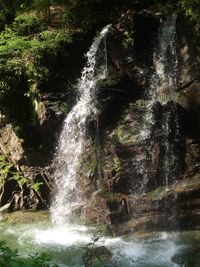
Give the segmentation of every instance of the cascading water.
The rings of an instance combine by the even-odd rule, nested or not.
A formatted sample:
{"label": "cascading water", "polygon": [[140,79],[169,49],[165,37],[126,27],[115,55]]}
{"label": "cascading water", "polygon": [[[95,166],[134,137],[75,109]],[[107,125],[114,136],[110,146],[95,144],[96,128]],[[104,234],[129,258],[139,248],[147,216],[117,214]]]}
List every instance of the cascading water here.
{"label": "cascading water", "polygon": [[145,118],[144,128],[141,134],[142,138],[145,139],[149,137],[150,133],[150,129],[149,125],[154,123],[152,111],[152,107],[154,103],[158,101],[165,104],[166,99],[169,100],[172,98],[168,97],[173,95],[173,90],[176,86],[176,78],[178,61],[176,51],[176,15],[172,15],[174,16],[170,17],[165,21],[161,23],[158,35],[158,41],[157,45],[154,50],[153,57],[153,64],[154,70],[152,75],[150,79],[150,87],[147,93],[149,100],[148,111]]}
{"label": "cascading water", "polygon": [[[159,35],[158,49],[159,53],[154,53],[155,77],[153,74],[151,85],[151,89],[155,88],[153,95],[153,101],[158,101],[162,104],[174,99],[174,93],[177,86],[177,73],[178,61],[176,49],[176,23],[177,15],[173,15],[170,17],[168,17],[161,27]],[[171,135],[174,135],[174,139],[179,136],[179,124],[176,107],[174,105],[173,107],[165,110],[163,110],[162,123],[162,128],[161,130],[163,139],[162,144],[163,156],[162,165],[163,163],[162,171],[164,183],[167,187],[169,185],[169,181],[172,176],[173,179],[173,173],[176,169],[174,164],[176,160],[174,153],[174,144],[177,140],[171,140]],[[172,127],[172,120],[174,120],[173,125],[173,130]]]}
{"label": "cascading water", "polygon": [[[79,204],[84,200],[80,198],[78,183],[78,174],[81,157],[87,144],[87,138],[86,133],[88,120],[93,118],[94,119],[97,114],[96,101],[97,85],[98,81],[106,78],[107,70],[106,36],[111,25],[107,25],[101,32],[98,37],[94,39],[94,41],[87,54],[87,63],[82,72],[81,78],[78,83],[78,92],[79,96],[77,102],[71,111],[67,116],[64,122],[64,125],[59,140],[55,162],[56,167],[55,176],[56,192],[51,209],[52,217],[53,222],[59,224],[66,222],[67,217],[71,212],[72,208]],[[102,44],[105,48],[100,51],[99,46]]]}
{"label": "cascading water", "polygon": [[169,95],[172,97],[173,91],[176,87],[177,81],[177,71],[178,61],[176,49],[176,21],[177,15],[173,15],[169,17],[164,21],[162,21],[158,35],[158,43],[153,55],[153,62],[155,71],[151,78],[150,85],[150,93],[153,101],[159,101],[163,104],[166,100],[170,100]]}
{"label": "cascading water", "polygon": [[[174,146],[179,140],[179,120],[177,114],[176,105],[169,102],[175,99],[174,93],[177,85],[177,74],[178,60],[176,50],[176,15],[173,15],[160,22],[160,26],[158,34],[157,44],[154,49],[153,58],[153,66],[154,70],[150,80],[150,86],[147,95],[149,102],[144,120],[143,128],[140,134],[141,141],[147,143],[148,150],[147,154],[150,156],[152,161],[152,151],[156,142],[159,143],[160,155],[162,159],[159,175],[162,175],[162,184],[168,186],[169,184],[169,180],[173,178],[177,173],[176,158],[174,151]],[[146,191],[146,187],[149,181],[148,173],[145,165],[142,165],[138,170],[143,177],[139,191],[139,193]],[[158,133],[159,131],[160,140],[155,140]],[[160,117],[156,119],[156,108],[158,113]],[[159,130],[157,125],[160,119]],[[156,180],[155,176],[153,180]]]}

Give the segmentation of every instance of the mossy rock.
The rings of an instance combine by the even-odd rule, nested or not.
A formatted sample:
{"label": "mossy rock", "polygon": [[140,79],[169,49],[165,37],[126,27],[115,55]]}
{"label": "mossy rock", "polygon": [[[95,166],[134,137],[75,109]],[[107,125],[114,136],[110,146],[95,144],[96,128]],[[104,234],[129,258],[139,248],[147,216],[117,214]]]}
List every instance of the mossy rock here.
{"label": "mossy rock", "polygon": [[32,223],[44,221],[49,221],[49,212],[47,211],[18,211],[14,212],[10,212],[2,216],[2,222],[10,224],[19,224],[24,223],[22,224],[28,223]]}

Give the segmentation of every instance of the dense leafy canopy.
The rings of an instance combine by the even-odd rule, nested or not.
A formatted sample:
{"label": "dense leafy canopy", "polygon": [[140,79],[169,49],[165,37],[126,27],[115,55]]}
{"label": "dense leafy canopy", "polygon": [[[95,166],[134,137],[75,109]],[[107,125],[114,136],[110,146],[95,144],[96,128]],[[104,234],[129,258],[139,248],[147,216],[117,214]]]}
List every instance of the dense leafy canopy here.
{"label": "dense leafy canopy", "polygon": [[[190,19],[194,26],[196,36],[199,36],[200,22],[200,9],[199,0],[167,0],[164,5],[162,0],[75,0],[9,0],[0,0],[0,96],[1,112],[9,114],[13,112],[10,107],[11,102],[14,107],[12,118],[16,121],[18,116],[23,122],[30,121],[30,116],[32,116],[31,121],[35,121],[36,115],[32,108],[38,106],[39,91],[44,89],[49,92],[58,91],[59,80],[64,84],[71,78],[66,76],[74,71],[70,68],[72,63],[58,66],[55,64],[62,50],[62,59],[64,52],[66,56],[65,61],[68,60],[67,55],[71,53],[65,48],[69,44],[73,44],[80,34],[83,41],[90,31],[91,33],[97,30],[109,23],[118,23],[120,18],[128,11],[133,10],[139,11],[145,9],[162,12],[184,12]],[[54,70],[52,66],[59,68],[59,75],[53,88]],[[21,105],[15,106],[14,101],[16,100]],[[22,112],[20,106],[23,106],[26,112]],[[133,37],[127,36],[131,41]],[[78,50],[82,49],[80,44]],[[15,111],[19,106],[19,111]],[[27,110],[29,106],[29,115]],[[9,110],[6,109],[9,105]],[[73,62],[75,61],[73,55]]]}
{"label": "dense leafy canopy", "polygon": [[36,11],[42,15],[45,20],[47,24],[51,25],[53,15],[55,14],[56,8],[60,7],[59,10],[62,17],[64,21],[72,26],[81,27],[87,29],[95,25],[104,23],[106,21],[112,20],[116,18],[126,10],[131,8],[138,10],[156,5],[163,7],[171,6],[175,10],[179,9],[184,11],[189,16],[198,23],[200,19],[200,9],[198,0],[182,0],[178,1],[172,0],[165,1],[165,3],[161,0],[108,0],[110,1],[104,0],[35,0],[31,1],[25,0],[14,0],[8,1],[4,0],[0,0],[0,29],[1,31],[6,24],[10,24],[14,20],[15,16],[20,14],[31,10]]}

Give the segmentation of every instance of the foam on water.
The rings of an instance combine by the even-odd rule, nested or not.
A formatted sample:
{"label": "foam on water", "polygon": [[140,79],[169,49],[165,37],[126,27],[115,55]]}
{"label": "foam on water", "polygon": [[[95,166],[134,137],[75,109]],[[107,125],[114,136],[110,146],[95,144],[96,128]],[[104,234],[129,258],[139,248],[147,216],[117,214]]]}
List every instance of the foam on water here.
{"label": "foam on water", "polygon": [[[11,240],[11,243],[17,247],[22,255],[25,255],[38,252],[45,252],[52,255],[53,259],[60,264],[60,266],[83,267],[82,256],[85,251],[81,248],[90,243],[93,237],[98,234],[95,229],[77,225],[61,227],[59,226],[54,226],[48,223],[44,223],[6,226],[4,229],[0,229],[0,234],[6,239]],[[177,267],[177,265],[170,260],[182,246],[179,241],[178,233],[169,234],[169,233],[164,232],[147,238],[139,238],[133,235],[127,239],[123,237],[111,238],[113,237],[102,236],[95,245],[98,246],[105,246],[110,250],[113,256],[109,262],[105,264],[105,267],[168,267]]]}
{"label": "foam on water", "polygon": [[58,227],[54,227],[44,230],[37,230],[35,233],[35,242],[39,244],[46,245],[56,245],[69,247],[72,246],[76,246],[89,243],[91,240],[93,235],[87,231],[89,229],[83,226],[79,226],[73,225],[73,228],[72,226]]}

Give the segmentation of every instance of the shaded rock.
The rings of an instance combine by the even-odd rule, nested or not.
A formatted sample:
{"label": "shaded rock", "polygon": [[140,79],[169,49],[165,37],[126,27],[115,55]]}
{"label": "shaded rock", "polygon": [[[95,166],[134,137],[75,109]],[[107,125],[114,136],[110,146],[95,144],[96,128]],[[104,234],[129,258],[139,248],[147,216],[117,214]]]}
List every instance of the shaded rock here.
{"label": "shaded rock", "polygon": [[2,126],[2,122],[1,121],[0,130],[0,148],[1,152],[9,158],[11,162],[12,162],[15,164],[20,163],[18,162],[24,158],[24,150],[22,146],[23,142],[22,140],[18,138],[13,129],[13,127],[11,124],[7,124],[4,122]]}
{"label": "shaded rock", "polygon": [[177,24],[176,22],[177,32],[177,52],[179,64],[178,69],[178,82],[179,86],[193,79],[199,75],[199,61],[197,57],[198,52],[197,51],[197,45],[195,44],[195,40],[194,33],[191,29],[191,25],[187,18],[183,15],[179,15],[177,18]]}
{"label": "shaded rock", "polygon": [[83,261],[85,265],[85,267],[91,267],[96,265],[94,264],[103,264],[110,260],[112,256],[112,253],[104,246],[99,246],[101,247],[88,248],[88,250],[83,256]]}
{"label": "shaded rock", "polygon": [[182,92],[179,95],[177,100],[179,104],[183,106],[187,112],[187,119],[185,122],[185,131],[187,136],[191,137],[195,137],[199,136],[200,130],[199,122],[200,116],[199,108],[200,106],[200,82],[194,82]]}
{"label": "shaded rock", "polygon": [[110,225],[110,217],[109,219],[110,212],[106,203],[106,200],[102,197],[100,195],[98,190],[97,192],[93,193],[92,199],[91,199],[87,205],[83,207],[81,214],[82,220],[83,218],[86,222],[94,224],[98,224],[102,223],[109,227]]}
{"label": "shaded rock", "polygon": [[32,211],[28,210],[30,211],[20,211],[10,212],[3,215],[3,222],[10,224],[18,224],[24,223],[22,224],[29,223],[40,222],[44,221],[48,222],[49,220],[49,212],[47,211]]}
{"label": "shaded rock", "polygon": [[8,212],[10,208],[11,204],[12,203],[7,203],[9,204],[6,204],[0,208],[0,214]]}
{"label": "shaded rock", "polygon": [[179,266],[190,267],[198,267],[200,264],[200,254],[199,250],[200,248],[199,244],[193,247],[188,247],[179,251],[177,254],[172,257],[172,261],[179,265]]}
{"label": "shaded rock", "polygon": [[19,186],[18,182],[15,180],[6,180],[8,181],[3,181],[5,182],[1,185],[0,192],[0,205],[3,206],[11,202],[13,198],[14,192],[17,192],[21,190],[21,188]]}
{"label": "shaded rock", "polygon": [[110,260],[112,256],[112,253],[104,246],[98,246],[100,247],[95,247],[93,251],[95,256],[100,259],[101,259],[101,262],[104,263]]}
{"label": "shaded rock", "polygon": [[108,205],[111,209],[110,219],[114,225],[120,224],[120,233],[126,233],[130,231],[150,231],[169,230],[200,229],[200,211],[199,207],[200,199],[200,183],[198,178],[193,178],[193,180],[190,179],[178,182],[168,187],[162,187],[141,196],[130,196],[126,201],[128,209],[122,215],[119,208],[113,208],[112,206]]}

